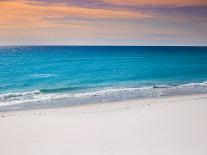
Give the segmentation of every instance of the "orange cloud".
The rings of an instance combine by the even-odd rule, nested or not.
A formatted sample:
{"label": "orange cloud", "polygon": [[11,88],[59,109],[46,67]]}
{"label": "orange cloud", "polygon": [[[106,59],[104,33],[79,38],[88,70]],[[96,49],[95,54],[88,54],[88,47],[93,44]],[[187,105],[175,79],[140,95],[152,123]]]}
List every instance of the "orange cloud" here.
{"label": "orange cloud", "polygon": [[[172,6],[200,6],[207,5],[207,1],[205,0],[172,0],[168,1],[168,0],[102,0],[105,2],[108,3],[116,5],[134,5],[151,6],[169,5]],[[101,0],[99,0],[101,1],[103,1]]]}
{"label": "orange cloud", "polygon": [[[198,34],[197,29],[193,30],[186,28],[180,28],[180,30],[175,25],[181,25],[184,20],[183,17],[175,16],[171,17],[159,14],[144,13],[137,11],[124,10],[123,7],[109,8],[86,8],[77,6],[73,6],[62,3],[48,3],[24,0],[18,0],[2,1],[0,0],[0,44],[84,44],[97,42],[102,44],[108,41],[107,40],[116,42],[128,40],[132,41],[141,40],[140,38],[151,37],[151,35],[156,35],[163,34],[179,35],[183,33],[183,36],[188,36],[191,30],[193,34]],[[168,4],[178,5],[178,1],[168,2],[162,2],[158,0],[150,0],[152,1],[145,0],[140,2],[131,0],[100,0],[119,5],[170,5]],[[164,25],[159,25],[159,21],[170,21],[178,24],[173,25],[169,24],[163,28]],[[205,34],[201,32],[196,36],[201,36]],[[145,24],[145,20],[136,20],[139,19],[149,19]],[[192,20],[192,18],[186,18],[186,20]],[[190,0],[188,4],[193,4]],[[198,0],[195,4],[199,5]],[[178,19],[182,21],[177,22]]]}
{"label": "orange cloud", "polygon": [[71,23],[72,19],[79,20],[88,20],[93,19],[97,20],[108,19],[127,19],[148,18],[153,16],[150,14],[146,14],[139,12],[133,12],[121,10],[97,9],[86,8],[74,6],[71,6],[64,4],[59,3],[55,4],[50,4],[42,2],[29,1],[25,0],[14,0],[10,1],[0,1],[0,35],[4,31],[12,29],[18,30],[16,29],[37,28],[42,28],[46,29],[51,28],[57,28],[74,29],[85,30],[90,29],[90,25],[83,23]]}
{"label": "orange cloud", "polygon": [[14,0],[10,1],[0,1],[0,38],[9,38],[14,39],[20,37],[31,37],[35,38],[50,37],[75,37],[80,38],[89,36],[89,33],[97,30],[97,27],[93,25],[90,21],[91,19],[96,21],[101,20],[106,20],[111,19],[115,20],[128,19],[136,19],[153,17],[149,14],[145,14],[140,12],[133,12],[121,10],[100,9],[82,8],[84,7],[71,6],[64,4],[59,3],[57,4],[50,4],[42,2],[29,1],[25,0]]}
{"label": "orange cloud", "polygon": [[151,15],[150,14],[146,14],[139,12],[132,12],[120,10],[99,9],[95,9],[79,7],[75,6],[69,6],[65,4],[48,4],[41,2],[37,2],[21,0],[17,0],[15,1],[0,1],[0,9],[1,21],[4,20],[8,20],[8,18],[16,17],[21,17],[28,18],[32,16],[34,18],[56,18],[71,17],[92,18],[105,19],[116,18],[120,19],[127,18],[142,18],[151,17]]}

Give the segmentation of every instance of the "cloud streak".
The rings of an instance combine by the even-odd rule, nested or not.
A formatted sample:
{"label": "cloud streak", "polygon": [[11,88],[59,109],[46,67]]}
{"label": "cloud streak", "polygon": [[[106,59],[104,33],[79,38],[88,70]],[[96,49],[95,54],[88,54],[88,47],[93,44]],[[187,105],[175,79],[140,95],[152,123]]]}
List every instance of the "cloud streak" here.
{"label": "cloud streak", "polygon": [[18,19],[18,15],[19,17],[30,18],[32,17],[37,18],[58,18],[69,17],[86,18],[107,19],[120,19],[141,18],[145,18],[152,17],[152,15],[148,13],[137,12],[133,12],[122,10],[97,9],[91,8],[86,8],[74,6],[67,5],[63,3],[59,3],[47,4],[49,3],[30,1],[19,0],[17,1],[0,1],[0,15],[4,18],[0,21],[7,20],[10,18],[13,18]]}
{"label": "cloud streak", "polygon": [[131,5],[148,6],[200,6],[207,5],[207,1],[205,0],[169,0],[171,1],[163,0],[100,0],[102,3],[103,1],[110,4],[119,5]]}
{"label": "cloud streak", "polygon": [[115,44],[138,45],[170,43],[178,42],[185,44],[199,43],[206,44],[207,42],[207,26],[205,11],[198,11],[201,7],[193,7],[198,6],[206,7],[206,2],[202,0],[176,0],[172,1],[154,0],[145,0],[141,1],[135,0],[98,0],[76,1],[72,0],[68,2],[64,0],[60,1],[54,0],[39,1],[23,0],[10,0],[6,1],[0,1],[0,44],[73,44]]}

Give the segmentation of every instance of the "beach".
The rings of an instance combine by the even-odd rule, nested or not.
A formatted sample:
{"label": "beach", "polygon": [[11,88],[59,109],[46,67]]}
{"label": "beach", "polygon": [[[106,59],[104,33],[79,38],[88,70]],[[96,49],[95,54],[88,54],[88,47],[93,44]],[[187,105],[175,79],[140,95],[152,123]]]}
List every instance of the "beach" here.
{"label": "beach", "polygon": [[0,154],[5,155],[43,155],[47,154],[72,155],[116,155],[114,154],[125,155],[139,154],[146,155],[203,155],[207,154],[207,94],[200,94],[196,95],[189,95],[143,99],[116,102],[89,104],[74,106],[69,106],[58,108],[35,109],[3,112],[0,113]]}
{"label": "beach", "polygon": [[0,155],[207,155],[207,0],[176,0],[170,1],[156,0],[41,0],[0,0],[0,133]]}

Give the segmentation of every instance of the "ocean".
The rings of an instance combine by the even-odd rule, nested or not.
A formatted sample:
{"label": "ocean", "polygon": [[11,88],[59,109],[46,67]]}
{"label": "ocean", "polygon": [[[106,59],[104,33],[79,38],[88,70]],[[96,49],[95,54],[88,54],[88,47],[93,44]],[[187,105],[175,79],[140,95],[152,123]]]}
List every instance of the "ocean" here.
{"label": "ocean", "polygon": [[0,47],[0,111],[49,107],[53,107],[102,102],[118,101],[145,98],[153,98],[167,96],[192,94],[201,93],[207,93],[207,47],[155,47],[151,46],[147,47],[129,46],[28,46],[8,47]]}

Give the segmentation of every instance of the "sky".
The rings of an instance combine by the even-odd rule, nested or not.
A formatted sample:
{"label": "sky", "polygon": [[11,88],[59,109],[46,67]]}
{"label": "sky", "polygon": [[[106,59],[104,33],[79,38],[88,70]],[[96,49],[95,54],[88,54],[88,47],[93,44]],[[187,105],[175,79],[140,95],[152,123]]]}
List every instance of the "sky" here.
{"label": "sky", "polygon": [[113,45],[162,46],[207,46],[207,0],[122,0],[0,0],[0,46],[9,45]]}

